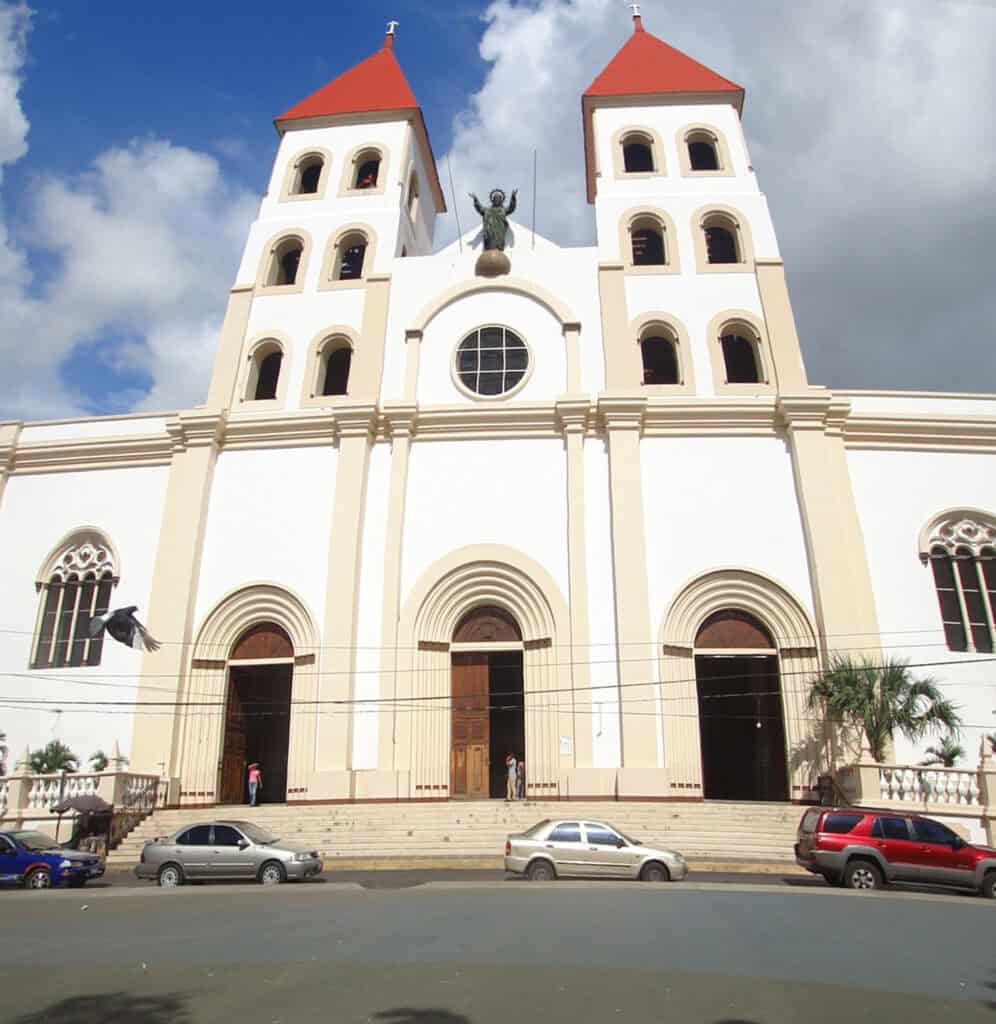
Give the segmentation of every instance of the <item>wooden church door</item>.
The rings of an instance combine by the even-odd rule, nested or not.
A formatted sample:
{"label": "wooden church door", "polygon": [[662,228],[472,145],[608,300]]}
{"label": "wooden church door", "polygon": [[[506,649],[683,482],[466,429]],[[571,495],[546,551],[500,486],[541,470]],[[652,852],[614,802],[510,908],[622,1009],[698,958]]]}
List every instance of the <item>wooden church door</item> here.
{"label": "wooden church door", "polygon": [[489,795],[489,662],[487,653],[461,653],[452,655],[451,770],[450,797],[487,799]]}

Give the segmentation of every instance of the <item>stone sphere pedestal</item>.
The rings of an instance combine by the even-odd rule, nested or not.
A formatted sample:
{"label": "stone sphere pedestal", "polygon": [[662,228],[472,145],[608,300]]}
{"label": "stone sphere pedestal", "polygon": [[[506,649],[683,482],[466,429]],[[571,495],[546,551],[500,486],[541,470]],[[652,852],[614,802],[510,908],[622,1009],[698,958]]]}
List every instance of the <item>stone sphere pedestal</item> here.
{"label": "stone sphere pedestal", "polygon": [[485,250],[478,258],[475,268],[475,272],[477,276],[494,277],[510,273],[511,267],[509,257],[501,250]]}

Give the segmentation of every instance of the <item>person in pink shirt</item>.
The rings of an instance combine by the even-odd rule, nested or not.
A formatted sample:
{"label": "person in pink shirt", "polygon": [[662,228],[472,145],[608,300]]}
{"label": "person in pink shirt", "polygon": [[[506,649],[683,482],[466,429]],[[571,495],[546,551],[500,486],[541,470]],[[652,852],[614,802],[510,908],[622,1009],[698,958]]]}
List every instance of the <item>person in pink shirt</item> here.
{"label": "person in pink shirt", "polygon": [[248,779],[249,801],[250,806],[257,806],[258,800],[258,794],[262,786],[262,776],[259,764],[254,762],[248,766]]}

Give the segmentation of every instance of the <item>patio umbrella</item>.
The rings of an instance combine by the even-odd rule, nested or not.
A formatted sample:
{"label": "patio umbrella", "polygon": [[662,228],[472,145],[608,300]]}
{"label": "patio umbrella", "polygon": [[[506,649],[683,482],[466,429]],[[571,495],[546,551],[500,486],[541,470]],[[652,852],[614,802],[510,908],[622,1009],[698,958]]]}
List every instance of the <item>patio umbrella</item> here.
{"label": "patio umbrella", "polygon": [[52,808],[53,812],[61,815],[73,810],[83,814],[97,814],[108,813],[112,811],[112,806],[96,794],[85,794],[79,796],[67,798]]}

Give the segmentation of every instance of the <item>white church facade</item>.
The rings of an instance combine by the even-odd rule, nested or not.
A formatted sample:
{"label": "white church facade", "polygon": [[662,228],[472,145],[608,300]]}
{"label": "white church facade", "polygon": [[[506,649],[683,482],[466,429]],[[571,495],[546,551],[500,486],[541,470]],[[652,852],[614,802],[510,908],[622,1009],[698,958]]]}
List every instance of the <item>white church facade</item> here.
{"label": "white church facade", "polygon": [[[806,704],[809,684],[835,653],[906,658],[959,705],[972,764],[996,706],[996,396],[831,390],[808,382],[772,219],[752,168],[740,118],[744,91],[650,35],[637,17],[634,34],[581,100],[588,188],[598,227],[594,246],[564,249],[513,221],[506,250],[509,273],[479,274],[480,231],[434,251],[434,221],[446,206],[424,119],[393,52],[394,41],[278,119],[279,151],[234,281],[205,405],[159,415],[0,424],[0,657],[5,697],[0,720],[14,762],[56,735],[82,757],[119,743],[134,770],[167,778],[173,805],[242,802],[247,764],[263,764],[266,799],[284,802],[485,798],[504,795],[504,756],[524,757],[531,798],[814,800],[818,775],[857,757]],[[131,604],[163,647],[145,654],[85,635],[91,614]],[[895,759],[914,764],[923,752],[896,738]]]}

